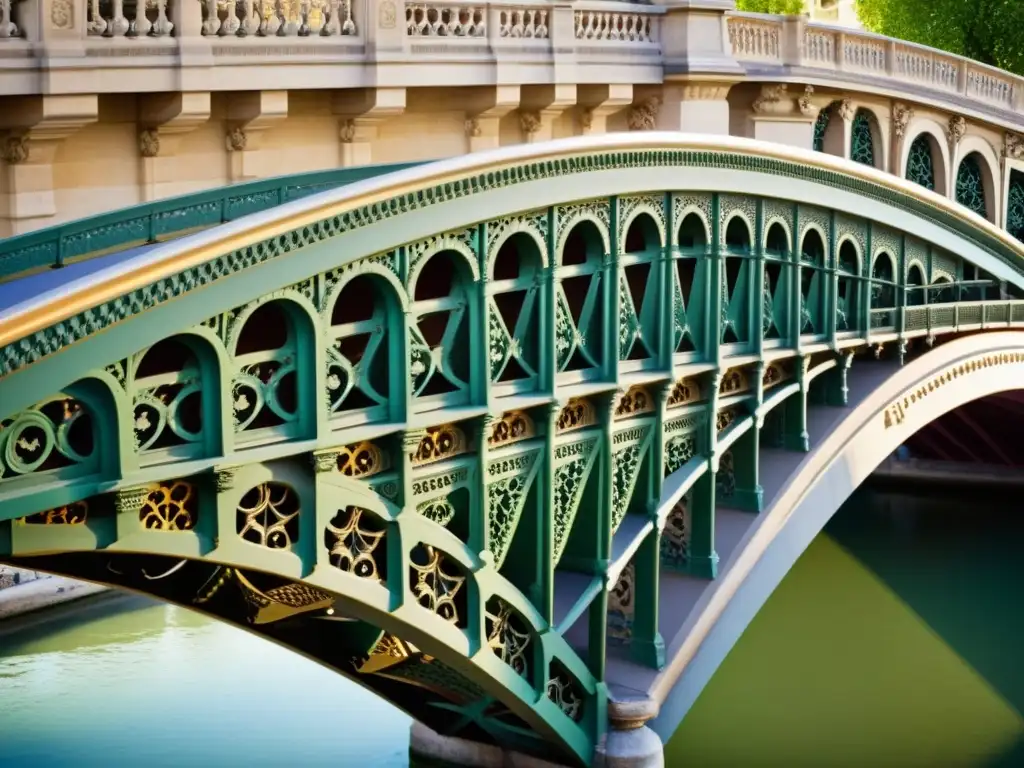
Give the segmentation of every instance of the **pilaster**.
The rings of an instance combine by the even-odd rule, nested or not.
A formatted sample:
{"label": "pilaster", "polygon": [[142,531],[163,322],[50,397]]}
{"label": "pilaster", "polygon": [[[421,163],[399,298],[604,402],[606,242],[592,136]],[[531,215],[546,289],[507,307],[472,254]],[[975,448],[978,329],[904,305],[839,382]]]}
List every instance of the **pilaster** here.
{"label": "pilaster", "polygon": [[138,95],[138,114],[140,169],[140,184],[143,202],[164,197],[160,186],[178,179],[176,155],[183,137],[208,121],[211,114],[211,96],[209,92],[142,94]]}
{"label": "pilaster", "polygon": [[98,96],[87,95],[27,96],[5,100],[4,109],[0,114],[0,168],[4,174],[4,195],[0,212],[0,236],[9,236],[47,225],[47,220],[57,214],[53,176],[53,165],[64,140],[82,128],[98,121]]}
{"label": "pilaster", "polygon": [[808,374],[811,360],[810,356],[806,355],[797,359],[797,379],[800,386],[799,391],[788,397],[781,406],[784,410],[784,430],[783,441],[785,449],[800,452],[806,452],[810,451],[809,434],[807,427],[807,414],[809,385]]}
{"label": "pilaster", "polygon": [[523,140],[527,143],[536,143],[556,138],[554,133],[556,120],[566,111],[577,105],[577,86],[573,83],[560,84],[539,86],[523,86],[520,107],[520,123],[523,134]]}
{"label": "pilaster", "polygon": [[333,113],[339,117],[339,138],[340,142],[339,165],[345,167],[368,165],[373,162],[372,145],[378,139],[380,124],[403,113],[406,108],[406,88],[368,88],[335,92],[332,107]]}
{"label": "pilaster", "polygon": [[232,183],[254,178],[274,175],[279,170],[271,164],[271,157],[260,150],[265,132],[286,118],[288,111],[288,91],[254,91],[246,93],[233,93],[229,95],[226,116],[226,146],[228,154],[228,178]]}
{"label": "pilaster", "polygon": [[521,90],[519,85],[500,85],[496,86],[467,89],[469,91],[461,100],[465,107],[467,144],[469,153],[500,147],[500,123],[503,118],[521,106]]}
{"label": "pilaster", "polygon": [[632,84],[617,84],[615,85],[579,85],[577,91],[580,131],[581,135],[599,135],[607,133],[607,122],[609,117],[628,107],[633,101],[634,88]]}

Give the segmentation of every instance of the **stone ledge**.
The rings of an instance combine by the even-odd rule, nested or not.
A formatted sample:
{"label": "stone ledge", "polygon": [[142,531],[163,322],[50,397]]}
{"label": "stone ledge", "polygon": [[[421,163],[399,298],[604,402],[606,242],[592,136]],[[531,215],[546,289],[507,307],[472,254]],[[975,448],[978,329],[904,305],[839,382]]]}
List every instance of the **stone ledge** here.
{"label": "stone ledge", "polygon": [[441,735],[419,722],[414,720],[410,733],[410,752],[412,765],[465,766],[472,768],[564,768],[564,765],[553,763],[519,753],[505,751],[499,747],[463,739]]}
{"label": "stone ledge", "polygon": [[0,591],[0,621],[69,602],[109,590],[104,586],[81,582],[61,577],[38,578]]}

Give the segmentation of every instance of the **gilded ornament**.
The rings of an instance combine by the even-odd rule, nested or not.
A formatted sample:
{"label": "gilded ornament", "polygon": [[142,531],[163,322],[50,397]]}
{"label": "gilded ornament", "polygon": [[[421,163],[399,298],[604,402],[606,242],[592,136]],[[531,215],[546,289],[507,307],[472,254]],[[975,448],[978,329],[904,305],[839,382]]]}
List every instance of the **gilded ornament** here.
{"label": "gilded ornament", "polygon": [[415,557],[411,562],[410,588],[419,604],[448,622],[457,625],[461,622],[456,603],[456,599],[467,578],[456,570],[457,566],[449,565],[449,557],[438,549],[427,545],[421,545],[416,549],[426,558],[426,562],[422,564],[416,562]]}
{"label": "gilded ornament", "polygon": [[343,447],[336,456],[336,469],[347,477],[357,478],[373,476],[390,468],[390,460],[388,455],[372,442],[367,441]]}
{"label": "gilded ornament", "polygon": [[595,425],[597,422],[597,415],[591,401],[581,398],[571,398],[559,413],[556,425],[558,433]]}
{"label": "gilded ornament", "polygon": [[182,481],[173,481],[169,483],[161,483],[159,487],[148,493],[139,510],[139,520],[143,527],[151,530],[174,531],[186,531],[195,529],[198,504],[197,489],[190,483]]}
{"label": "gilded ornament", "polygon": [[619,399],[615,408],[614,417],[620,419],[647,413],[654,412],[655,402],[646,388],[637,385],[628,389]]}
{"label": "gilded ornament", "polygon": [[18,520],[19,524],[28,525],[81,525],[86,522],[88,514],[88,502],[83,500],[24,517]]}
{"label": "gilded ornament", "polygon": [[417,466],[437,462],[467,452],[468,446],[464,433],[454,425],[449,424],[428,429],[425,435],[420,439],[415,452],[410,455],[413,465]]}
{"label": "gilded ornament", "polygon": [[329,560],[332,566],[357,577],[380,582],[382,578],[383,569],[377,560],[376,552],[386,533],[382,520],[367,510],[352,505],[339,511],[326,528],[326,536],[329,553]]}
{"label": "gilded ornament", "polygon": [[689,403],[697,402],[702,399],[701,389],[699,383],[694,379],[684,377],[677,381],[673,386],[670,392],[667,405],[671,408]]}
{"label": "gilded ornament", "polygon": [[237,508],[237,532],[240,538],[263,547],[274,549],[290,548],[298,538],[298,525],[299,505],[297,495],[293,489],[281,483],[267,482],[250,489],[239,502]]}
{"label": "gilded ornament", "polygon": [[495,420],[491,426],[490,434],[487,439],[488,445],[495,447],[509,444],[533,437],[536,433],[532,419],[524,411],[512,411],[502,414],[500,419]]}

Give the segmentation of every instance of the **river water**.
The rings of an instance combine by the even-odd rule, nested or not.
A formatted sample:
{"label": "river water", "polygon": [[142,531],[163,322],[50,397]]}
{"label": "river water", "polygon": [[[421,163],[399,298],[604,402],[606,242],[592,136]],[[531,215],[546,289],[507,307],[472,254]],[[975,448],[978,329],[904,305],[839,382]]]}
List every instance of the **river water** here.
{"label": "river water", "polygon": [[[1012,498],[983,494],[902,494],[865,490],[856,495],[811,546],[753,622],[665,749],[668,766],[1024,766],[1024,615],[1019,597],[1024,572],[1024,523]],[[111,595],[6,628],[0,640],[0,766],[46,768],[61,766],[376,766],[408,766],[408,718],[362,689],[304,659],[240,631],[181,610],[132,597]]]}

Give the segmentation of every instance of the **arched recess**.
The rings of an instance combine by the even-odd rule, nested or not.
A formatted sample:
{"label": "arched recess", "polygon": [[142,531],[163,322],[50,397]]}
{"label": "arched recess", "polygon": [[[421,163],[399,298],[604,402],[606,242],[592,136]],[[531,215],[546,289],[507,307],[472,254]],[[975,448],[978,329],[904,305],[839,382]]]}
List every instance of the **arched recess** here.
{"label": "arched recess", "polygon": [[824,235],[816,228],[808,228],[804,233],[800,251],[800,276],[801,306],[799,322],[801,334],[821,335],[829,332],[827,320],[826,305],[827,295],[826,248]]}
{"label": "arched recess", "polygon": [[861,289],[861,260],[859,250],[852,239],[845,239],[839,243],[837,254],[837,276],[836,331],[841,332],[851,332],[859,330],[862,324],[860,295]]}
{"label": "arched recess", "polygon": [[773,221],[768,226],[765,236],[764,259],[764,280],[761,293],[763,306],[762,326],[761,330],[764,339],[771,340],[784,338],[787,334],[786,319],[788,304],[788,277],[790,273],[791,239],[787,226],[781,221]]}
{"label": "arched recess", "polygon": [[921,184],[941,195],[948,196],[950,170],[950,160],[949,145],[942,128],[935,122],[927,118],[914,118],[907,127],[906,138],[903,143],[899,166],[903,171],[905,178],[920,184],[919,174],[923,172],[925,165],[930,164],[931,168],[932,185]]}
{"label": "arched recess", "polygon": [[703,216],[695,210],[685,212],[679,224],[675,239],[677,250],[673,263],[674,301],[674,352],[679,353],[690,353],[697,351],[704,336],[704,296],[699,287],[705,285],[708,279],[708,247],[710,240],[709,228]]}
{"label": "arched recess", "polygon": [[236,445],[260,444],[311,434],[315,429],[317,418],[316,383],[317,338],[315,311],[298,295],[257,301],[241,311],[230,331],[228,347],[235,370],[231,384],[231,395],[234,414]]}
{"label": "arched recess", "polygon": [[628,223],[624,239],[624,252],[619,255],[620,268],[619,297],[619,357],[621,361],[656,361],[658,350],[658,297],[660,293],[660,282],[655,268],[663,247],[662,233],[653,216],[647,210],[640,210]]}
{"label": "arched recess", "polygon": [[840,157],[846,157],[845,145],[845,129],[844,122],[837,113],[841,101],[836,100],[820,111],[815,123],[813,137],[813,147],[816,151],[820,151]]}
{"label": "arched recess", "polygon": [[954,285],[950,279],[944,276],[938,276],[930,285],[928,289],[929,296],[928,303],[933,304],[947,303],[955,301]]}
{"label": "arched recess", "polygon": [[[659,716],[649,724],[666,742],[743,632],[806,548],[857,487],[912,434],[956,407],[998,392],[1020,390],[1024,375],[1024,335],[1019,332],[996,332],[958,339],[940,346],[905,365],[864,397],[819,443],[788,478],[768,510],[757,519],[725,571],[720,574],[710,599],[702,600],[702,615],[687,624],[688,635],[674,642],[666,637],[666,646],[677,651],[647,692],[660,706]],[[917,397],[909,408],[900,408],[913,394]]]}
{"label": "arched recess", "polygon": [[725,243],[721,292],[722,309],[722,320],[721,339],[724,344],[743,343],[750,341],[749,317],[749,290],[753,237],[752,226],[741,214],[734,214],[728,220],[725,226]]}
{"label": "arched recess", "polygon": [[69,480],[74,483],[73,495],[94,493],[99,485],[120,476],[126,455],[133,450],[129,431],[125,428],[130,422],[130,408],[125,400],[116,396],[117,381],[106,372],[98,372],[38,401],[31,407],[0,420],[0,506],[6,519],[47,507],[62,508],[69,498]]}
{"label": "arched recess", "polygon": [[879,125],[879,119],[872,110],[863,107],[857,109],[851,124],[850,149],[850,160],[880,169],[886,168],[885,143]]}
{"label": "arched recess", "polygon": [[185,459],[219,455],[224,450],[221,372],[224,363],[211,341],[196,334],[183,333],[165,339],[133,356],[129,362],[129,391],[132,397],[132,419],[136,452],[142,466]]}
{"label": "arched recess", "polygon": [[897,285],[896,277],[898,273],[894,256],[886,251],[879,251],[875,255],[872,265],[870,287],[871,329],[895,327],[896,319]]}
{"label": "arched recess", "polygon": [[556,297],[555,340],[556,369],[560,374],[571,373],[577,378],[592,378],[600,374],[605,360],[603,315],[606,288],[602,283],[602,268],[608,242],[606,234],[595,220],[583,218],[573,223],[564,238],[558,257],[561,278],[558,282]]}
{"label": "arched recess", "polygon": [[919,264],[915,263],[910,265],[907,273],[906,290],[907,304],[913,306],[921,305],[927,303],[928,298],[926,294],[924,272]]}
{"label": "arched recess", "polygon": [[976,135],[968,135],[962,139],[957,149],[958,164],[956,170],[953,189],[955,201],[990,221],[995,222],[1000,202],[1000,186],[997,180],[1001,178],[1000,171],[1000,161],[994,149],[984,138]]}
{"label": "arched recess", "polygon": [[409,362],[415,408],[421,410],[465,403],[470,400],[473,353],[471,328],[476,320],[474,296],[474,278],[468,255],[448,247],[425,255],[410,283],[414,323],[410,324]]}
{"label": "arched recess", "polygon": [[540,386],[541,344],[539,333],[539,317],[541,309],[540,276],[544,267],[543,251],[532,233],[514,232],[501,242],[491,265],[492,279],[490,287],[488,334],[490,377],[497,394],[531,391]]}
{"label": "arched recess", "polygon": [[323,316],[329,343],[326,361],[326,383],[329,417],[333,429],[365,423],[400,420],[404,417],[405,384],[402,374],[404,367],[404,291],[391,271],[369,264],[365,269],[344,274],[331,291]]}

